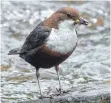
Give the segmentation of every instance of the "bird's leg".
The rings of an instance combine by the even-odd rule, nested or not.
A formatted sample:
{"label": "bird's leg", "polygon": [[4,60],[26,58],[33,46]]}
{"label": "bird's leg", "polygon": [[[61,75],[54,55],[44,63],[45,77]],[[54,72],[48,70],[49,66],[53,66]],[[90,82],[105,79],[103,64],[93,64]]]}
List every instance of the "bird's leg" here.
{"label": "bird's leg", "polygon": [[55,69],[58,77],[59,83],[59,90],[58,90],[60,93],[61,95],[61,86],[59,73],[59,67],[57,66],[55,66]]}
{"label": "bird's leg", "polygon": [[39,99],[47,98],[51,98],[50,99],[54,97],[50,96],[43,96],[41,90],[39,78],[40,75],[38,69],[36,69],[36,75],[38,83],[39,91],[40,91],[40,95]]}
{"label": "bird's leg", "polygon": [[42,99],[42,94],[40,85],[39,78],[40,75],[38,69],[36,69],[36,75],[38,83],[38,85],[41,97]]}

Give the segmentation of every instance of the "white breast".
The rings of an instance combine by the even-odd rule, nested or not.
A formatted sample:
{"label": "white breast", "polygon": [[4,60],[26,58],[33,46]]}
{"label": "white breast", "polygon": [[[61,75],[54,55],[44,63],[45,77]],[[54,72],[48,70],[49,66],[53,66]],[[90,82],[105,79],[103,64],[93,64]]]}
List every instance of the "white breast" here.
{"label": "white breast", "polygon": [[47,46],[54,51],[61,53],[64,53],[65,54],[71,51],[75,48],[77,41],[77,37],[75,29],[72,23],[74,22],[71,21],[65,21],[61,23],[60,22],[59,29],[52,29],[50,36],[48,38],[46,45]]}

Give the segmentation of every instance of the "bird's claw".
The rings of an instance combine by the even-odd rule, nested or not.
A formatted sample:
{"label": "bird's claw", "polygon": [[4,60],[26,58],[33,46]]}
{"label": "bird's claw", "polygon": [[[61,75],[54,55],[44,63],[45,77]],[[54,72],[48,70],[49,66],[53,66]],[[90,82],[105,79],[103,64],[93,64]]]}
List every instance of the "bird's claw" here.
{"label": "bird's claw", "polygon": [[48,96],[41,96],[43,95],[39,96],[39,99],[48,98],[52,99],[54,97],[52,95]]}
{"label": "bird's claw", "polygon": [[62,93],[62,89],[61,88],[57,89],[59,88],[56,88],[57,92],[59,92],[61,94]]}
{"label": "bird's claw", "polygon": [[63,93],[67,93],[71,90],[64,90]]}
{"label": "bird's claw", "polygon": [[57,92],[58,92],[57,96],[61,95],[63,92],[61,88],[57,89],[56,87]]}
{"label": "bird's claw", "polygon": [[56,87],[57,92],[59,92],[57,95],[57,96],[61,94],[67,93],[71,90],[64,91],[66,90],[62,90],[61,88],[57,89]]}

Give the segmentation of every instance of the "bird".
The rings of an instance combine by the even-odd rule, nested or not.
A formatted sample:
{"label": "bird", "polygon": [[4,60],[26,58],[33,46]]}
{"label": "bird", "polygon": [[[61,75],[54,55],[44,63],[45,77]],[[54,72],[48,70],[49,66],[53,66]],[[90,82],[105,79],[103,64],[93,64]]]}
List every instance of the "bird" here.
{"label": "bird", "polygon": [[50,67],[55,67],[55,70],[57,74],[59,83],[59,91],[60,95],[62,91],[61,85],[59,73],[59,65],[63,62],[72,54],[75,49],[77,45],[78,40],[77,37],[77,27],[81,25],[88,25],[89,22],[85,19],[80,16],[78,11],[75,8],[71,7],[62,7],[57,10],[48,18],[43,21],[37,25],[33,31],[28,34],[30,35],[27,36],[25,41],[21,47],[13,49],[9,51],[8,55],[15,55],[17,54],[23,59],[30,64],[35,67],[36,71],[36,75],[38,83],[38,85],[41,97],[43,96],[41,90],[39,79],[40,75],[39,72],[40,68],[47,69],[52,68]]}

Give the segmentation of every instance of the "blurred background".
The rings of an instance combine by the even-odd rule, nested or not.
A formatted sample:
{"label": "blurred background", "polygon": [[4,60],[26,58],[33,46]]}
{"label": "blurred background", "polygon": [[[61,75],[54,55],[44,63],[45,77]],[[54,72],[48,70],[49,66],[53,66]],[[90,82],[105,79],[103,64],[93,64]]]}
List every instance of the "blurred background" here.
{"label": "blurred background", "polygon": [[[78,91],[82,90],[79,87],[80,86],[86,87],[85,91],[89,91],[86,86],[91,83],[92,86],[98,83],[105,84],[109,85],[110,81],[110,2],[106,1],[85,1],[81,0],[79,1],[57,1],[53,2],[49,1],[45,2],[33,1],[1,1],[1,49],[1,63],[0,67],[1,73],[1,91],[2,95],[1,95],[3,103],[15,101],[35,100],[39,94],[38,86],[35,74],[35,69],[18,56],[11,56],[7,55],[9,51],[14,48],[21,46],[25,40],[25,39],[34,28],[39,23],[50,16],[54,12],[58,9],[62,7],[70,6],[76,8],[79,12],[81,16],[85,18],[91,23],[90,27],[85,27],[81,26],[78,30],[78,45],[76,49],[72,55],[64,62],[60,65],[61,71],[60,69],[61,81],[63,89],[68,89],[72,87],[78,87]],[[40,69],[41,78],[40,82],[43,94],[49,94],[57,88],[58,88],[58,82],[56,74],[54,68],[46,70]],[[89,88],[92,89],[94,88]]]}

